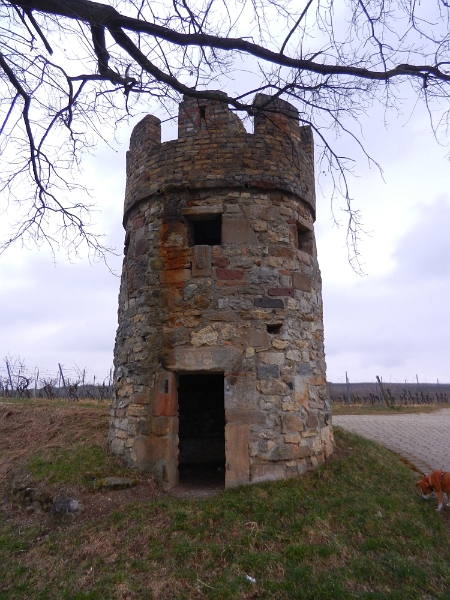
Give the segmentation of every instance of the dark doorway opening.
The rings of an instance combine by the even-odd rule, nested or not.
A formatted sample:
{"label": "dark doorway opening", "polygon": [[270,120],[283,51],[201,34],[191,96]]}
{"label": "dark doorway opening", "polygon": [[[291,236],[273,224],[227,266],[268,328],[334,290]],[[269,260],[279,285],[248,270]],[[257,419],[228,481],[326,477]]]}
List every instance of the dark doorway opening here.
{"label": "dark doorway opening", "polygon": [[204,374],[180,375],[178,389],[179,425],[179,476],[180,484],[189,484],[197,486],[223,486],[225,481],[225,420],[224,397],[224,374]]}

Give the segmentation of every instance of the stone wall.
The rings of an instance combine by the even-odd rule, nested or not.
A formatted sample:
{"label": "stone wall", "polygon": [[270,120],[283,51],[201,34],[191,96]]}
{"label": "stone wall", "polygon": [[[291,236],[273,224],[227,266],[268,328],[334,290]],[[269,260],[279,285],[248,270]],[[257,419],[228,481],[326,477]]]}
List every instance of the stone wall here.
{"label": "stone wall", "polygon": [[[309,128],[299,127],[297,110],[280,99],[270,105],[270,97],[259,95],[255,101],[255,134],[246,133],[239,119],[223,103],[184,101],[180,106],[178,140],[160,144],[160,122],[149,115],[134,128],[127,160],[127,183],[124,224],[126,230],[124,263],[119,301],[119,323],[115,352],[115,394],[111,410],[109,441],[111,450],[132,465],[151,471],[169,488],[178,482],[178,414],[177,383],[180,373],[224,373],[226,486],[291,477],[313,468],[332,453],[333,443],[324,362],[321,286],[313,229],[315,204],[312,137]],[[263,116],[259,106],[268,110]]]}

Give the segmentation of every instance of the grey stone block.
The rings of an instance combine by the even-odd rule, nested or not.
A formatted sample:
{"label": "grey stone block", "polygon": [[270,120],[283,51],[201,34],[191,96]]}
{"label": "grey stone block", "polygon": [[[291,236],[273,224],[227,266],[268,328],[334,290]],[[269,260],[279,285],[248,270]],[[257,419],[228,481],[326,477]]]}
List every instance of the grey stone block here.
{"label": "grey stone block", "polygon": [[263,297],[261,298],[254,298],[254,306],[258,308],[279,308],[284,309],[284,300],[277,298],[271,298]]}
{"label": "grey stone block", "polygon": [[257,373],[258,379],[263,379],[278,378],[280,374],[280,370],[278,365],[266,365],[262,366],[258,366],[257,369]]}
{"label": "grey stone block", "polygon": [[298,365],[298,374],[300,375],[309,376],[311,373],[311,369],[309,364],[307,363],[301,363],[299,364]]}

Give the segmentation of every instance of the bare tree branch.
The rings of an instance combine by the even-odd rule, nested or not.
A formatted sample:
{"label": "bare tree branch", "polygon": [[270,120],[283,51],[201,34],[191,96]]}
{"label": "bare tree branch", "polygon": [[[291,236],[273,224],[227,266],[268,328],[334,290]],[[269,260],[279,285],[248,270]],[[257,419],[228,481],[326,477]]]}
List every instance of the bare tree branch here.
{"label": "bare tree branch", "polygon": [[[105,249],[91,229],[90,203],[69,198],[72,192],[82,189],[76,177],[83,155],[92,151],[98,139],[109,141],[119,123],[141,112],[163,112],[171,120],[181,96],[226,102],[237,111],[253,115],[253,93],[263,90],[275,97],[284,96],[297,106],[302,122],[312,125],[322,153],[318,160],[327,162],[337,191],[344,199],[348,220],[349,246],[356,244],[362,220],[353,210],[346,178],[354,163],[334,150],[332,136],[344,136],[357,155],[371,160],[361,142],[360,119],[377,102],[387,111],[400,109],[406,95],[412,95],[428,109],[433,133],[445,135],[449,126],[450,72],[450,7],[447,0],[428,0],[427,5],[413,1],[371,0],[299,0],[177,0],[118,0],[105,4],[83,0],[0,0],[0,191],[23,212],[8,238],[0,247],[0,251],[16,240],[32,239],[58,246],[58,239],[75,252],[84,244],[100,256]],[[263,109],[270,115],[270,102]]]}

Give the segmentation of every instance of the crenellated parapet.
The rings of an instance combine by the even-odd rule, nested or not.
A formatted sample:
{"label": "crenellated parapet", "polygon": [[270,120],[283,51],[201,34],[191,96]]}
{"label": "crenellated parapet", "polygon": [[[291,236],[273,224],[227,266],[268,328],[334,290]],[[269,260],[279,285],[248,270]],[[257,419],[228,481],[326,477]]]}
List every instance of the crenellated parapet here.
{"label": "crenellated parapet", "polygon": [[229,108],[227,104],[216,101],[185,99],[179,106],[178,139],[161,144],[161,123],[155,116],[147,116],[134,128],[127,157],[127,183],[125,199],[125,215],[137,203],[163,193],[167,186],[179,185],[192,190],[223,188],[233,188],[268,189],[288,192],[297,195],[315,211],[313,139],[309,126],[300,127],[297,109],[288,103],[279,99],[273,100],[270,96],[258,94],[254,102],[254,134],[247,133],[241,121]]}

